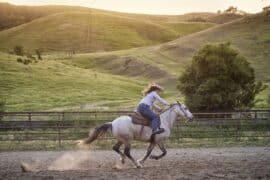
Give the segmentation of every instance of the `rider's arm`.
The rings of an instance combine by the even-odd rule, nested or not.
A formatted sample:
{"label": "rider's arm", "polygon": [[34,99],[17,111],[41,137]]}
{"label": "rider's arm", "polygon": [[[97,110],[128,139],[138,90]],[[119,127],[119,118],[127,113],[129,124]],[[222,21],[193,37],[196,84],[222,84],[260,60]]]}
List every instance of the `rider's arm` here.
{"label": "rider's arm", "polygon": [[159,106],[154,103],[153,105],[153,109],[159,112],[162,110]]}
{"label": "rider's arm", "polygon": [[169,106],[170,105],[167,101],[163,100],[155,91],[154,95],[157,100],[162,104],[166,106]]}

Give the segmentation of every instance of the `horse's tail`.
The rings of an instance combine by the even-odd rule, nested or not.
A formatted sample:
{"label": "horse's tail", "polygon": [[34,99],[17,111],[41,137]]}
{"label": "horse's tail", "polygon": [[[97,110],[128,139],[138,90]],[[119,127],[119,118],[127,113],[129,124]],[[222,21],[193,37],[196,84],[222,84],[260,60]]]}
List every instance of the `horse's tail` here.
{"label": "horse's tail", "polygon": [[89,144],[91,143],[98,138],[105,134],[108,130],[112,130],[112,123],[110,122],[106,123],[105,123],[96,127],[93,131],[89,133],[89,137],[81,142],[83,143],[81,144]]}

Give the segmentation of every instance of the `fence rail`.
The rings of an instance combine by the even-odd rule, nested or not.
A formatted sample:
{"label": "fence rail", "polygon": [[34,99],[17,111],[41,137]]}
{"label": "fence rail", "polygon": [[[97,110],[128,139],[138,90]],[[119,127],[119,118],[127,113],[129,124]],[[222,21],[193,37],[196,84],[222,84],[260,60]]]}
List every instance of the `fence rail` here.
{"label": "fence rail", "polygon": [[[0,113],[0,141],[9,143],[16,142],[47,141],[57,141],[57,146],[62,147],[62,143],[87,137],[89,129],[104,122],[111,121],[115,118],[121,115],[127,115],[131,113],[131,111],[90,111],[86,112],[10,112]],[[181,119],[177,121],[173,129],[169,142],[178,143],[183,142],[183,139],[189,139],[189,141],[204,139],[228,139],[257,139],[261,140],[262,138],[267,144],[270,140],[270,110],[244,110],[246,111],[222,112],[201,112],[193,113],[195,117],[194,122],[186,122],[185,120]],[[103,138],[103,140],[110,140],[113,138],[109,135]]]}

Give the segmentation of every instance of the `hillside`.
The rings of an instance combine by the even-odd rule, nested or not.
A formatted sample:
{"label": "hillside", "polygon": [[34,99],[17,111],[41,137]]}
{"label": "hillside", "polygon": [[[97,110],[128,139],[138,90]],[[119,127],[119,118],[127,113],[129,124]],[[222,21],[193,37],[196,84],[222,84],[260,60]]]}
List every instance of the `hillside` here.
{"label": "hillside", "polygon": [[[129,57],[134,59],[153,64],[167,71],[171,70],[171,73],[177,75],[184,65],[188,64],[194,52],[207,43],[230,42],[233,46],[239,50],[241,54],[248,58],[251,64],[255,67],[258,79],[268,82],[270,81],[268,71],[270,64],[269,65],[270,47],[270,18],[262,14],[246,17],[246,18],[222,25],[217,26],[206,30],[182,37],[173,41],[159,45],[150,47],[133,49],[125,51],[102,53],[98,53],[83,55],[89,57],[89,62],[96,68],[92,63],[95,62],[101,61],[106,58],[111,59],[110,63],[118,62],[125,63],[121,61],[119,61],[125,57]],[[76,57],[73,62],[77,62]]]}
{"label": "hillside", "polygon": [[48,15],[63,12],[72,11],[76,10],[77,11],[89,11],[89,8],[80,7],[68,6],[17,6],[7,3],[1,3],[0,1],[0,31],[2,30],[11,28],[31,21]]}
{"label": "hillside", "polygon": [[8,111],[21,111],[46,110],[61,107],[69,108],[77,106],[77,109],[84,110],[94,108],[94,109],[101,108],[106,110],[109,107],[113,107],[132,108],[141,96],[142,85],[138,81],[123,77],[98,72],[94,70],[88,70],[66,65],[56,61],[47,59],[36,63],[32,63],[28,65],[24,65],[16,61],[16,56],[0,53],[0,98],[4,98],[6,101],[6,105],[5,109]]}
{"label": "hillside", "polygon": [[[254,68],[257,80],[260,80],[270,85],[269,71],[270,67],[269,58],[270,60],[270,21],[269,17],[262,14],[257,15],[249,16],[240,20],[214,27],[210,29],[183,37],[171,42],[151,47],[134,49],[125,51],[89,54],[77,57],[72,60],[64,63],[73,64],[80,67],[92,69],[98,69],[103,72],[133,77],[145,76],[152,80],[156,79],[160,79],[162,83],[170,87],[174,88],[176,83],[175,81],[183,69],[190,61],[193,55],[199,48],[208,43],[229,42],[243,55],[245,56]],[[269,88],[260,95],[265,100],[265,96],[270,93]],[[134,69],[138,69],[140,73],[136,75],[128,73]],[[159,69],[158,73],[155,69],[155,67]],[[143,62],[143,64],[139,67],[137,66]],[[119,67],[117,69],[109,67]],[[170,78],[169,82],[166,78]],[[162,73],[167,71],[167,74]]]}
{"label": "hillside", "polygon": [[165,22],[169,23],[182,22],[205,22],[219,24],[227,23],[228,22],[244,17],[244,15],[235,14],[219,13],[221,14],[215,13],[201,12],[197,12],[195,13],[189,13],[181,15],[169,15],[171,16],[165,15],[157,15],[137,14],[123,14],[123,15],[131,17],[135,17],[138,19],[142,19],[154,22]]}
{"label": "hillside", "polygon": [[88,52],[109,51],[133,48],[133,47],[146,46],[157,44],[169,41],[181,36],[202,30],[214,26],[210,23],[170,23],[158,24],[147,21],[137,20],[138,19],[104,13],[94,12],[90,13],[86,12],[67,12],[54,14],[37,19],[25,24],[0,32],[0,51],[10,52],[17,45],[21,45],[28,51],[33,51],[36,49],[41,49],[45,52],[55,52],[71,50],[78,52]]}
{"label": "hillside", "polygon": [[232,14],[203,13],[190,13],[182,15],[155,15],[139,14],[125,13],[110,11],[96,9],[84,7],[72,6],[49,5],[45,6],[17,6],[7,3],[0,3],[0,31],[14,27],[22,24],[27,23],[38,18],[57,13],[74,11],[78,12],[82,12],[105,13],[109,15],[114,15],[132,18],[139,20],[148,21],[158,23],[168,23],[191,22],[201,22],[216,23],[220,24],[221,23],[225,23],[242,17],[242,15]]}
{"label": "hillside", "polygon": [[[173,41],[164,44],[147,47],[142,47],[119,51],[82,54],[77,54],[72,57],[68,58],[63,54],[52,54],[45,56],[43,61],[26,65],[16,62],[16,56],[0,53],[0,95],[7,98],[7,111],[24,110],[48,110],[63,107],[85,107],[89,109],[96,107],[126,108],[133,109],[140,97],[140,92],[146,84],[153,81],[158,82],[165,86],[166,90],[163,96],[171,102],[182,97],[175,88],[177,83],[176,80],[185,66],[189,63],[194,53],[206,43],[214,43],[230,41],[234,47],[238,49],[242,55],[246,56],[249,61],[254,68],[257,80],[261,80],[270,85],[269,73],[270,39],[270,18],[262,14],[258,14],[211,28],[206,30],[182,37]],[[270,93],[269,88],[259,96],[265,101],[256,105],[265,104],[266,96]],[[50,18],[46,21],[49,16],[30,22],[35,23],[39,21],[51,22]],[[58,17],[65,16],[73,13],[63,13],[52,16]],[[4,32],[11,32],[23,26],[20,26]],[[33,31],[43,31],[41,27]],[[134,19],[128,18],[133,23]],[[57,21],[57,17],[53,22]],[[122,20],[123,17],[118,17]]]}

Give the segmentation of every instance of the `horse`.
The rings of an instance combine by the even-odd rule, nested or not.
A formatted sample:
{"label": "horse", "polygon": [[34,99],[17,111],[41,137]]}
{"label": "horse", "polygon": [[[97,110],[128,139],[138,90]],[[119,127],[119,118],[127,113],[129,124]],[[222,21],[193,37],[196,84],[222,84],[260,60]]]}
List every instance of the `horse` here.
{"label": "horse", "polygon": [[[182,103],[176,102],[178,103],[173,104],[167,109],[160,113],[160,127],[164,128],[164,132],[160,134],[152,135],[152,128],[148,126],[139,125],[133,123],[130,116],[121,116],[110,122],[105,123],[96,127],[93,132],[90,132],[88,138],[84,140],[79,142],[80,145],[85,144],[90,144],[101,136],[108,131],[111,131],[113,137],[117,139],[117,143],[111,148],[120,155],[120,159],[123,165],[127,156],[137,168],[140,168],[146,160],[148,158],[158,160],[165,156],[167,153],[163,142],[170,136],[173,125],[178,117],[180,116],[189,120],[193,118],[192,114],[186,106]],[[131,144],[131,140],[136,140],[144,142],[148,142],[149,144],[147,151],[143,158],[136,161],[130,154]],[[157,144],[162,152],[160,155],[150,155],[152,151]],[[124,144],[124,152],[120,152],[120,147]]]}

